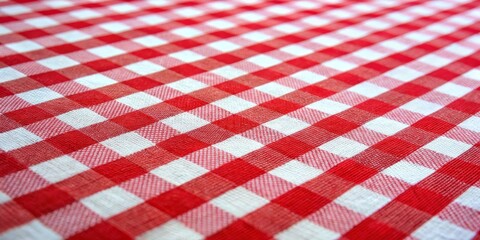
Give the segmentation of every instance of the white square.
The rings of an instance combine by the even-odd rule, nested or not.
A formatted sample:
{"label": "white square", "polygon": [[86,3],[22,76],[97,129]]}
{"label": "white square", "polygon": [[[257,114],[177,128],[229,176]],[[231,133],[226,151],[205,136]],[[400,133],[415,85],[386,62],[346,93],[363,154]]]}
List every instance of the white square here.
{"label": "white square", "polygon": [[361,25],[377,30],[381,30],[386,29],[392,26],[393,24],[389,22],[385,21],[383,21],[376,19],[370,19],[361,23],[363,24]]}
{"label": "white square", "polygon": [[188,50],[184,50],[182,51],[176,52],[169,55],[170,56],[184,62],[188,63],[197,61],[205,58],[206,57],[195,52]]}
{"label": "white square", "polygon": [[391,70],[384,74],[386,76],[404,82],[408,82],[420,77],[424,75],[424,73],[423,73],[411,68],[403,66],[401,66]]}
{"label": "white square", "polygon": [[399,107],[402,109],[408,110],[409,111],[418,113],[423,115],[427,115],[432,114],[432,113],[437,111],[442,108],[442,106],[431,102],[425,101],[421,99],[415,99]]}
{"label": "white square", "polygon": [[480,211],[480,203],[479,199],[480,193],[480,188],[473,186],[472,186],[455,200],[455,202],[462,205],[473,209],[477,211]]}
{"label": "white square", "polygon": [[480,117],[472,116],[461,123],[457,126],[463,127],[462,128],[470,130],[475,132],[480,133]]}
{"label": "white square", "polygon": [[74,110],[57,116],[58,119],[64,122],[77,129],[83,128],[107,120],[106,118],[89,109],[85,108]]}
{"label": "white square", "polygon": [[354,92],[363,96],[371,98],[375,97],[379,95],[388,91],[388,89],[383,87],[378,86],[378,85],[367,82],[362,82],[348,89],[348,91]]}
{"label": "white square", "polygon": [[140,151],[155,145],[150,141],[144,138],[138,134],[133,132],[129,132],[106,140],[100,143],[122,156],[126,156]]}
{"label": "white square", "polygon": [[307,220],[302,220],[276,235],[274,239],[283,240],[289,240],[293,239],[300,240],[316,239],[329,240],[334,240],[339,238],[340,234],[313,223]]}
{"label": "white square", "polygon": [[262,92],[266,93],[275,97],[279,97],[283,95],[287,94],[294,91],[294,89],[285,86],[274,82],[269,82],[269,83],[256,87],[255,89]]}
{"label": "white square", "polygon": [[436,38],[437,35],[435,34],[428,34],[416,32],[411,32],[404,35],[404,38],[420,43],[426,42],[431,40],[435,38]]}
{"label": "white square", "polygon": [[425,145],[423,148],[431,150],[441,154],[455,158],[457,157],[466,151],[471,148],[471,145],[449,138],[442,136]]}
{"label": "white square", "polygon": [[235,16],[243,20],[250,22],[256,22],[261,21],[267,18],[267,17],[251,11],[247,11],[249,12],[244,12],[237,15]]}
{"label": "white square", "polygon": [[78,19],[82,20],[99,17],[102,16],[102,15],[92,10],[88,9],[79,9],[81,10],[77,10],[69,12],[70,15]]}
{"label": "white square", "polygon": [[137,62],[126,66],[125,68],[131,71],[143,76],[162,71],[165,68],[157,64],[151,63],[153,62],[146,60],[142,60],[144,61]]}
{"label": "white square", "polygon": [[223,66],[225,67],[218,68],[214,70],[210,71],[213,73],[221,76],[225,78],[230,80],[244,75],[248,73],[244,71],[230,66]]}
{"label": "white square", "polygon": [[238,113],[253,107],[257,105],[253,103],[245,100],[236,96],[229,96],[231,97],[224,98],[214,102],[212,104],[228,111],[232,113]]}
{"label": "white square", "polygon": [[272,39],[273,37],[269,35],[257,31],[253,31],[241,35],[241,37],[250,41],[255,42],[263,42]]}
{"label": "white square", "polygon": [[0,35],[4,35],[12,33],[13,32],[9,29],[3,26],[0,26]]}
{"label": "white square", "polygon": [[139,37],[132,40],[133,41],[146,47],[154,47],[162,45],[166,43],[168,43],[167,42],[157,37],[148,35],[150,36]]}
{"label": "white square", "polygon": [[26,13],[31,12],[32,10],[23,5],[16,4],[16,5],[5,6],[0,8],[0,11],[7,15],[9,15],[11,16]]}
{"label": "white square", "polygon": [[339,113],[348,109],[352,107],[351,106],[341,103],[327,99],[322,99],[322,100],[312,103],[306,106],[308,108],[316,110],[333,115]]}
{"label": "white square", "polygon": [[143,202],[143,200],[131,193],[118,186],[113,187],[94,194],[85,198],[81,199],[80,202],[88,208],[102,217],[108,218],[122,212],[139,204]]}
{"label": "white square", "polygon": [[217,41],[207,44],[208,46],[217,50],[221,52],[228,52],[236,50],[241,48],[242,47],[229,41],[224,40],[220,40],[218,41]]}
{"label": "white square", "polygon": [[293,12],[294,10],[292,8],[280,5],[272,5],[274,6],[267,7],[265,10],[272,13],[279,15],[285,15]]}
{"label": "white square", "polygon": [[433,239],[437,240],[444,239],[471,239],[475,236],[475,232],[466,229],[456,225],[446,220],[443,220],[437,217],[432,217],[431,219],[420,227],[415,230],[411,235],[417,239],[422,240],[429,240]]}
{"label": "white square", "polygon": [[204,12],[199,10],[199,9],[191,7],[184,7],[182,8],[174,9],[173,12],[175,12],[177,14],[187,18],[191,18],[201,16],[203,13]]}
{"label": "white square", "polygon": [[249,213],[254,211],[267,204],[269,201],[242,187],[237,187],[212,200],[210,203],[215,206],[220,208],[233,215],[237,217],[243,217]]}
{"label": "white square", "polygon": [[458,56],[465,56],[473,53],[474,51],[475,53],[475,49],[471,48],[455,43],[451,44],[446,47],[442,48],[442,51],[446,51],[454,54]]}
{"label": "white square", "polygon": [[247,61],[255,64],[262,67],[267,68],[278,64],[282,62],[279,60],[263,54],[259,54],[257,55],[256,55],[245,60]]}
{"label": "white square", "polygon": [[33,144],[42,140],[40,137],[32,133],[26,129],[24,128],[16,128],[16,129],[1,133],[0,134],[0,148],[4,151],[10,151],[16,149]]}
{"label": "white square", "polygon": [[171,162],[167,164],[161,166],[151,171],[151,173],[173,184],[177,185],[181,185],[194,179],[208,172],[208,170],[196,164],[182,158]]}
{"label": "white square", "polygon": [[462,76],[473,80],[480,81],[480,70],[478,69],[473,69],[463,74]]}
{"label": "white square", "polygon": [[229,138],[221,142],[214,145],[213,146],[221,150],[229,153],[237,157],[240,157],[250,153],[263,147],[263,144],[260,143],[245,137],[239,135],[235,135],[235,136]]}
{"label": "white square", "polygon": [[371,49],[365,48],[363,48],[351,54],[356,57],[357,57],[370,61],[375,61],[380,59],[386,56],[386,54],[375,51]]}
{"label": "white square", "polygon": [[137,238],[139,240],[158,240],[160,236],[160,238],[164,239],[177,240],[187,239],[192,240],[200,240],[205,238],[202,235],[188,227],[181,222],[173,219],[161,225],[146,232]]}
{"label": "white square", "polygon": [[365,188],[357,185],[336,199],[335,202],[336,203],[361,214],[368,216],[372,214],[387,204],[392,200],[385,196]]}
{"label": "white square", "polygon": [[226,10],[234,8],[235,6],[234,4],[227,2],[221,1],[215,2],[217,1],[208,3],[208,6],[211,8],[218,10]]}
{"label": "white square", "polygon": [[436,54],[435,54],[431,53],[433,54],[428,54],[418,59],[417,60],[417,61],[433,66],[438,68],[443,67],[449,64],[451,61],[450,59],[444,58]]}
{"label": "white square", "polygon": [[45,59],[43,59],[36,62],[38,63],[53,70],[56,70],[71,67],[79,64],[78,62],[73,60],[70,58],[63,56],[55,56],[57,57],[52,57]]}
{"label": "white square", "polygon": [[302,29],[292,24],[285,23],[283,24],[277,25],[272,28],[274,29],[281,32],[285,33],[290,34],[297,32],[298,32]]}
{"label": "white square", "polygon": [[416,164],[406,161],[402,160],[391,166],[382,171],[383,174],[393,177],[397,178],[406,182],[413,185],[416,184],[430,175],[435,172],[435,170]]}
{"label": "white square", "polygon": [[143,92],[136,92],[138,93],[131,94],[117,99],[117,101],[126,105],[136,110],[154,105],[159,103],[163,101],[162,100]]}
{"label": "white square", "polygon": [[6,82],[14,80],[25,77],[26,75],[21,72],[20,72],[13,68],[10,67],[0,68],[0,76],[2,76],[0,79],[0,83]]}
{"label": "white square", "polygon": [[358,66],[349,62],[336,58],[323,63],[322,64],[322,65],[339,71],[348,71]]}
{"label": "white square", "polygon": [[208,85],[205,84],[196,80],[189,78],[185,78],[187,79],[184,79],[167,84],[167,86],[168,86],[183,93],[190,93],[204,88],[208,86]]}
{"label": "white square", "polygon": [[205,24],[211,27],[222,30],[235,27],[235,23],[234,25],[232,22],[221,19],[215,19],[213,20],[212,20],[205,22]]}
{"label": "white square", "polygon": [[361,38],[367,35],[368,35],[369,32],[358,28],[356,27],[346,27],[337,31],[336,33],[341,34],[348,37],[352,39],[356,39]]}
{"label": "white square", "polygon": [[322,171],[318,169],[305,164],[300,162],[296,160],[291,160],[293,161],[288,162],[270,171],[269,173],[280,178],[297,185],[300,185],[320,175]]}
{"label": "white square", "polygon": [[114,84],[116,83],[116,81],[110,78],[109,78],[102,74],[96,73],[98,74],[95,74],[79,78],[75,80],[74,81],[91,89],[95,89]]}
{"label": "white square", "polygon": [[10,195],[9,197],[6,193],[5,193],[1,191],[0,192],[0,204],[1,204],[11,201]]}
{"label": "white square", "polygon": [[366,128],[389,136],[394,134],[408,127],[408,125],[400,122],[383,117],[379,117],[370,121],[362,126]]}
{"label": "white square", "polygon": [[50,18],[46,17],[36,17],[38,18],[33,18],[25,20],[25,22],[29,24],[38,28],[45,28],[57,25],[59,24],[58,22]]}
{"label": "white square", "polygon": [[343,157],[349,158],[354,156],[368,148],[369,147],[365,145],[356,141],[343,137],[338,137],[318,147],[321,149]]}
{"label": "white square", "polygon": [[310,49],[303,47],[299,45],[290,45],[280,48],[280,52],[281,51],[285,52],[294,56],[304,56],[313,53],[314,51]]}
{"label": "white square", "polygon": [[87,34],[77,30],[72,30],[70,31],[64,32],[54,35],[57,37],[65,41],[70,43],[85,40],[91,38],[91,36]]}
{"label": "white square", "polygon": [[114,33],[118,33],[130,30],[132,28],[127,25],[120,22],[107,22],[109,23],[104,23],[99,25],[100,27],[109,32]]}
{"label": "white square", "polygon": [[341,43],[342,43],[342,41],[336,38],[328,36],[329,35],[322,35],[311,39],[310,41],[314,43],[320,44],[324,46],[329,47],[335,46]]}
{"label": "white square", "polygon": [[149,25],[155,25],[167,22],[169,20],[166,18],[162,17],[157,14],[153,14],[149,15],[143,15],[140,17],[138,19],[144,22]]}
{"label": "white square", "polygon": [[435,91],[439,92],[452,96],[457,97],[461,97],[473,90],[471,89],[454,83],[448,82],[435,89]]}
{"label": "white square", "polygon": [[17,96],[28,102],[32,104],[37,104],[41,103],[60,98],[62,97],[62,95],[46,87],[36,89],[29,91],[17,94]]}
{"label": "white square", "polygon": [[192,38],[203,34],[203,32],[191,27],[183,27],[172,30],[171,32],[177,35],[187,38]]}
{"label": "white square", "polygon": [[303,70],[291,75],[292,77],[302,81],[310,84],[314,84],[322,81],[328,78],[324,76],[314,72],[306,70]]}
{"label": "white square", "polygon": [[294,133],[304,129],[310,126],[311,125],[295,118],[293,118],[285,115],[283,116],[275,119],[265,123],[263,125],[269,128],[273,129],[286,135],[290,135]]}
{"label": "white square", "polygon": [[391,39],[393,40],[390,40],[382,41],[379,45],[383,47],[392,51],[398,52],[406,50],[406,49],[410,48],[410,46],[401,42],[397,40]]}
{"label": "white square", "polygon": [[50,182],[53,183],[59,182],[82,172],[89,170],[89,167],[86,166],[72,158],[68,156],[64,155],[64,156],[59,157],[30,167],[31,170]]}
{"label": "white square", "polygon": [[15,51],[16,52],[21,53],[28,52],[41,49],[44,47],[40,45],[33,41],[27,40],[23,40],[25,41],[16,42],[5,44],[6,47],[11,49]]}
{"label": "white square", "polygon": [[139,8],[134,5],[126,3],[119,3],[121,4],[116,4],[109,7],[111,9],[116,12],[121,13],[127,13],[132,12],[138,10],[138,9]]}
{"label": "white square", "polygon": [[164,119],[161,122],[178,131],[181,133],[185,133],[209,124],[209,122],[194,115],[187,112],[183,112],[183,113]]}
{"label": "white square", "polygon": [[301,21],[301,22],[305,23],[309,25],[318,27],[323,26],[332,22],[333,21],[329,19],[316,16],[310,15],[310,16],[302,18]]}
{"label": "white square", "polygon": [[22,225],[17,227],[11,228],[7,231],[2,233],[0,236],[1,239],[44,239],[59,240],[64,238],[54,231],[43,224],[38,220],[34,220]]}
{"label": "white square", "polygon": [[104,45],[106,46],[102,46],[94,48],[88,49],[87,51],[102,58],[109,58],[115,56],[120,55],[125,53],[126,52],[120,49],[109,45]]}

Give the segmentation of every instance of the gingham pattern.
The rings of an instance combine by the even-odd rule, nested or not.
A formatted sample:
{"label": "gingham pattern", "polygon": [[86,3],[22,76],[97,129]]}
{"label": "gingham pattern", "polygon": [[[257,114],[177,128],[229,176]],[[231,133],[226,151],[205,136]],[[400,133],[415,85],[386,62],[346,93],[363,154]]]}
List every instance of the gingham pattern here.
{"label": "gingham pattern", "polygon": [[480,212],[480,1],[468,0],[417,1],[356,1],[352,0],[298,1],[169,1],[165,0],[133,1],[108,0],[104,1],[27,1],[0,1],[0,204],[0,239],[337,239],[479,239]]}

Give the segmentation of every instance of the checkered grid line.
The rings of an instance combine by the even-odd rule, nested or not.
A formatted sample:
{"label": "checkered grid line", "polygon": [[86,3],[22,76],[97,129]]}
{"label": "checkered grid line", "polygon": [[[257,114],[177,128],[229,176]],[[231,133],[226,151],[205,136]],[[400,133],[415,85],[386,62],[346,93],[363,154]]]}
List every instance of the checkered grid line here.
{"label": "checkered grid line", "polygon": [[480,2],[471,0],[425,1],[171,1],[83,1],[28,1],[0,3],[0,159],[0,239],[159,239],[271,239],[378,239],[470,239],[480,237],[480,134]]}

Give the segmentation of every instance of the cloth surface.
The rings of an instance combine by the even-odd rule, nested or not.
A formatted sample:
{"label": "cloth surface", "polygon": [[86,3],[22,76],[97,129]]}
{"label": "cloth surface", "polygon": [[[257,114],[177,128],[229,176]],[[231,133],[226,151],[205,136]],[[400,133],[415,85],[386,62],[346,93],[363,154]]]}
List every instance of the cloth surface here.
{"label": "cloth surface", "polygon": [[318,239],[470,239],[479,237],[480,221],[480,2],[467,0],[421,1],[239,1],[55,1],[0,1],[0,239]]}

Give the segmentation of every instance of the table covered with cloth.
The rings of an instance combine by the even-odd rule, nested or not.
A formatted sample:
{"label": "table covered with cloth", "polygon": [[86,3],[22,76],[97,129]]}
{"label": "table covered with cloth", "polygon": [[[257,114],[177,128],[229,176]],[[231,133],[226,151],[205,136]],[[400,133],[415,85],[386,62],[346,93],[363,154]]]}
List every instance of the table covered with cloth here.
{"label": "table covered with cloth", "polygon": [[407,1],[367,0],[308,0],[286,1],[232,0],[225,1],[109,0],[0,1],[0,240],[49,239],[292,239],[480,239],[480,0]]}

